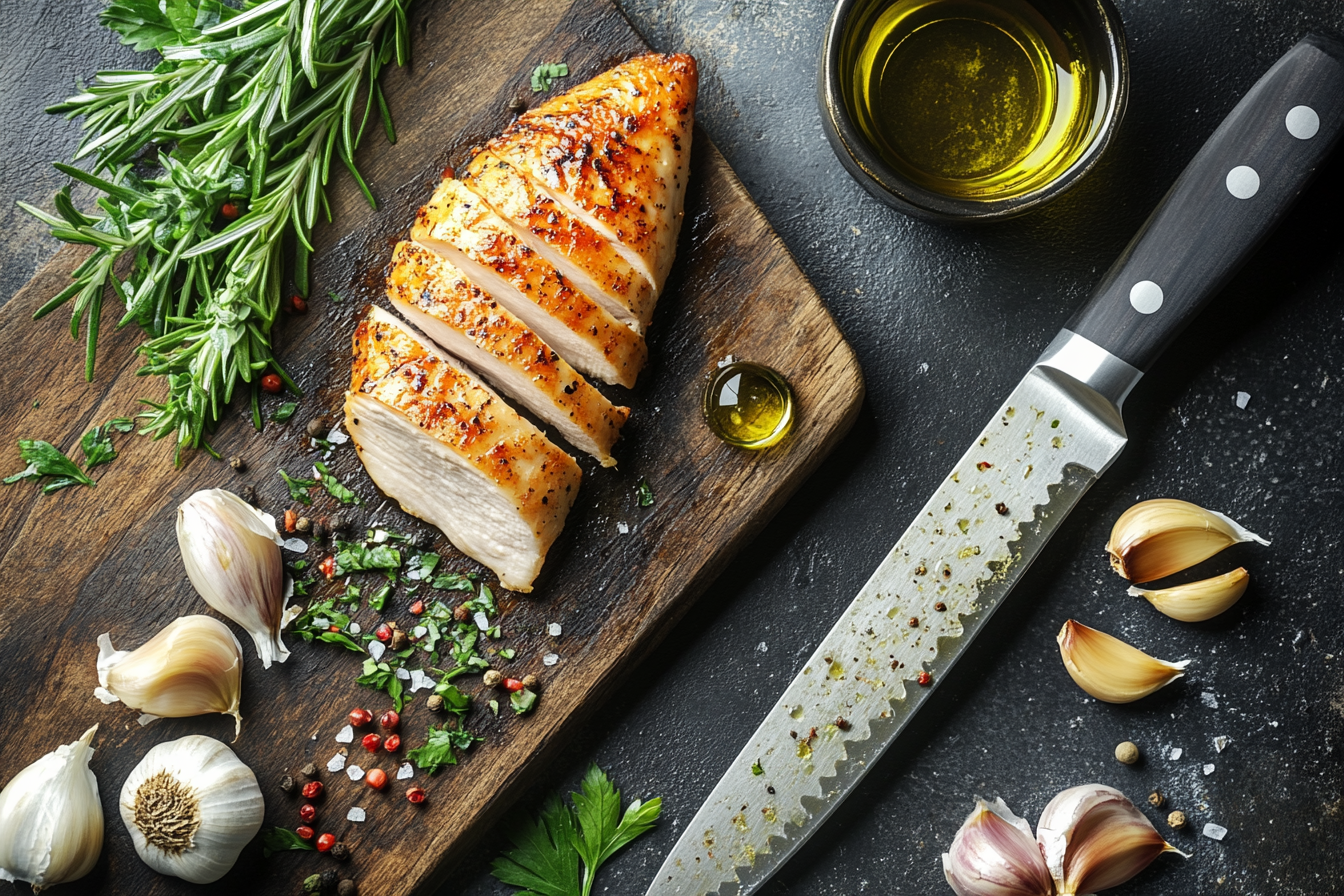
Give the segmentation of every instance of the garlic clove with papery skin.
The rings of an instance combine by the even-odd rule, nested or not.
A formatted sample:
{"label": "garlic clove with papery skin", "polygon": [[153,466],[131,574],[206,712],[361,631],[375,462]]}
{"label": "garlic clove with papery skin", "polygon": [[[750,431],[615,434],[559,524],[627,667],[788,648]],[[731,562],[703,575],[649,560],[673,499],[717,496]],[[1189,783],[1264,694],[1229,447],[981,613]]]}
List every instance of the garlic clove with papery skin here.
{"label": "garlic clove with papery skin", "polygon": [[121,817],[131,835],[137,853],[153,870],[195,883],[209,883],[219,879],[233,867],[241,851],[261,827],[264,811],[263,796],[252,771],[222,742],[200,735],[192,735],[153,747],[131,773],[122,787],[119,801]]}
{"label": "garlic clove with papery skin", "polygon": [[235,718],[235,738],[241,727],[239,704],[241,691],[242,649],[237,639],[226,625],[213,617],[194,615],[176,619],[135,651],[115,651],[108,633],[97,638],[100,650],[97,665],[99,685],[94,694],[104,703],[124,702],[129,708],[142,710],[141,725],[160,717],[180,718],[210,713],[228,714]]}
{"label": "garlic clove with papery skin", "polygon": [[99,726],[92,726],[74,743],[59,746],[18,772],[0,792],[0,880],[28,881],[36,893],[50,886],[79,879],[92,870],[100,855],[104,833],[104,819],[95,776],[88,764],[94,752],[91,742]]}
{"label": "garlic clove with papery skin", "polygon": [[1172,663],[1156,659],[1121,640],[1070,619],[1062,627],[1057,637],[1062,659],[1070,677],[1086,692],[1099,700],[1111,703],[1129,703],[1155,692],[1183,675],[1189,660]]}
{"label": "garlic clove with papery skin", "polygon": [[1162,589],[1145,589],[1132,585],[1128,590],[1129,595],[1144,597],[1158,610],[1169,617],[1182,621],[1197,622],[1214,618],[1229,609],[1242,597],[1249,585],[1249,574],[1245,568],[1238,568],[1222,575],[1203,580]]}
{"label": "garlic clove with papery skin", "polygon": [[991,804],[977,797],[975,807],[957,833],[947,853],[941,855],[946,880],[958,896],[1053,896],[1053,884],[1043,856],[1027,822],[1013,814],[1000,797]]}
{"label": "garlic clove with papery skin", "polygon": [[1133,582],[1143,583],[1157,580],[1193,566],[1235,544],[1244,542],[1271,543],[1223,514],[1205,509],[1195,504],[1175,499],[1152,499],[1132,506],[1117,519],[1106,547],[1112,567],[1123,577]]}
{"label": "garlic clove with papery skin", "polygon": [[222,489],[196,491],[177,510],[177,536],[187,574],[196,590],[211,607],[245,628],[252,637],[265,669],[275,661],[284,662],[290,655],[281,638],[281,629],[301,611],[300,607],[285,608],[284,575],[280,546],[284,541],[276,531],[275,518],[256,509],[232,493]]}
{"label": "garlic clove with papery skin", "polygon": [[1188,858],[1186,854],[1167,843],[1148,820],[1123,793],[1106,785],[1091,784],[1071,788],[1060,793],[1045,807],[1037,827],[1037,839],[1059,896],[1077,896],[1115,887],[1131,879],[1163,853],[1174,852]]}

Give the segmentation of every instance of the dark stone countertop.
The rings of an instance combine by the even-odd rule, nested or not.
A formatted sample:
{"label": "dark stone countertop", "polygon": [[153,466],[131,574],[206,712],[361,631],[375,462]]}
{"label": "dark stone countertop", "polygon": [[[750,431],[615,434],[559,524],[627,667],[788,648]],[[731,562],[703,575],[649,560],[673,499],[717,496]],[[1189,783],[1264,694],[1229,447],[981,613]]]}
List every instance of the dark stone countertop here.
{"label": "dark stone countertop", "polygon": [[[1118,786],[1139,803],[1156,787],[1192,820],[1172,841],[1194,857],[1162,859],[1116,894],[1344,894],[1344,607],[1344,314],[1344,228],[1337,210],[1344,187],[1344,160],[1338,151],[1282,227],[1137,388],[1126,409],[1132,445],[1086,498],[923,713],[825,827],[763,894],[949,894],[938,860],[978,794],[1001,797],[1032,822],[1055,791],[1092,780]],[[1017,221],[978,229],[950,229],[906,219],[869,198],[838,166],[822,133],[814,98],[816,59],[830,5],[826,0],[622,0],[625,11],[656,48],[691,51],[701,62],[700,118],[826,300],[863,363],[869,394],[855,430],[573,744],[536,791],[575,786],[587,762],[598,761],[630,795],[662,795],[664,822],[610,863],[594,891],[638,896],[741,744],[978,429],[1122,248],[1223,115],[1280,54],[1313,27],[1344,31],[1344,3],[1327,0],[1117,0],[1131,41],[1132,97],[1119,137],[1099,168],[1057,203]],[[77,130],[40,110],[95,69],[135,64],[95,23],[98,0],[0,4],[0,222],[10,236],[0,253],[0,297],[8,299],[57,246],[12,201],[47,199],[60,182],[46,161],[69,156]],[[1131,502],[1157,496],[1181,497],[1228,513],[1274,541],[1269,548],[1242,546],[1209,563],[1218,572],[1243,563],[1254,576],[1248,594],[1224,617],[1196,626],[1171,621],[1125,593],[1102,553],[1112,522]],[[1193,659],[1186,678],[1138,704],[1111,707],[1075,688],[1059,662],[1054,633],[1069,616],[1117,634],[1165,659]],[[495,832],[474,865],[440,892],[484,896],[512,892],[489,878],[486,860],[504,840]],[[1111,758],[1114,745],[1128,738],[1142,747],[1143,762],[1126,768]],[[1222,843],[1199,835],[1208,820],[1230,829]]]}

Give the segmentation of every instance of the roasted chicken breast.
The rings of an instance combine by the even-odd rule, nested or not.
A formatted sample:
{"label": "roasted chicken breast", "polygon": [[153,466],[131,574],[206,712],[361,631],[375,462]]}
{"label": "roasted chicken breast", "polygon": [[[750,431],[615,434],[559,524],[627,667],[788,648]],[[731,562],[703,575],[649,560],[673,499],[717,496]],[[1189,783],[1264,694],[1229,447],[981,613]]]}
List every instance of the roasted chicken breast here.
{"label": "roasted chicken breast", "polygon": [[629,414],[629,408],[614,406],[529,328],[487,294],[469,282],[459,270],[433,252],[409,241],[397,245],[387,280],[387,294],[396,310],[444,349],[466,362],[494,385],[557,430],[571,444],[598,459],[605,466],[615,466],[611,451]]}
{"label": "roasted chicken breast", "polygon": [[610,383],[631,387],[648,356],[644,339],[582,293],[552,265],[520,240],[511,227],[459,181],[450,178],[442,182],[428,205],[421,208],[412,227],[412,239],[448,260],[480,288],[487,292],[559,352],[575,368]]}
{"label": "roasted chicken breast", "polygon": [[582,291],[624,324],[642,335],[651,321],[657,297],[649,280],[629,264],[610,242],[565,209],[510,165],[486,150],[472,158],[462,182],[481,198],[502,218],[510,223],[521,239],[554,265]]}
{"label": "roasted chicken breast", "polygon": [[526,112],[486,146],[488,150],[545,189],[552,198],[602,235],[660,292],[670,269],[683,214],[683,203],[689,164],[697,86],[696,61],[687,54],[645,54],[632,59]]}
{"label": "roasted chicken breast", "polygon": [[438,526],[459,549],[496,572],[504,588],[529,592],[551,545],[560,532],[579,487],[581,472],[576,462],[460,365],[448,358],[416,331],[381,309],[369,306],[354,335],[351,385],[345,399],[346,426],[365,468],[379,488],[407,512]]}

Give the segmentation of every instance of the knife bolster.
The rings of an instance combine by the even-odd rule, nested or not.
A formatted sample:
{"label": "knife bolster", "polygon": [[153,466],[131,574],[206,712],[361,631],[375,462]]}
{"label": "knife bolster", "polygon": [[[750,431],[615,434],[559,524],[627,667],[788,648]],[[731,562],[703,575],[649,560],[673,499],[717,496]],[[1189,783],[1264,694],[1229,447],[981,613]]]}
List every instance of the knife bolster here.
{"label": "knife bolster", "polygon": [[1142,376],[1142,371],[1088,339],[1066,328],[1061,330],[1037,360],[1034,367],[1061,387],[1123,436],[1124,430],[1121,412],[1124,400]]}

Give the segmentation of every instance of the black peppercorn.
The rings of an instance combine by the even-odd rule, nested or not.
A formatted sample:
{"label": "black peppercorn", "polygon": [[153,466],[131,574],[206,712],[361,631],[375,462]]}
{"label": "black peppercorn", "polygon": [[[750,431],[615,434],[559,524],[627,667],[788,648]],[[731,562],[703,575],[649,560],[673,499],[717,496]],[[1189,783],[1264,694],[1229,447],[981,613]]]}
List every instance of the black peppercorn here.
{"label": "black peppercorn", "polygon": [[338,842],[333,846],[329,852],[330,856],[338,861],[343,862],[347,861],[350,857],[350,849],[342,842]]}
{"label": "black peppercorn", "polygon": [[247,466],[245,461],[239,456],[231,456],[228,461],[228,462],[232,469],[238,472],[242,472],[246,470]]}
{"label": "black peppercorn", "polygon": [[357,896],[358,891],[357,886],[353,880],[347,879],[339,882],[337,889],[337,896]]}
{"label": "black peppercorn", "polygon": [[283,792],[288,793],[292,792],[295,787],[295,783],[293,779],[290,775],[284,775],[280,781],[280,788]]}
{"label": "black peppercorn", "polygon": [[317,776],[317,769],[313,763],[307,763],[301,770],[301,774],[308,779],[315,779]]}
{"label": "black peppercorn", "polygon": [[339,880],[339,874],[334,870],[327,870],[321,874],[322,893],[335,893]]}

